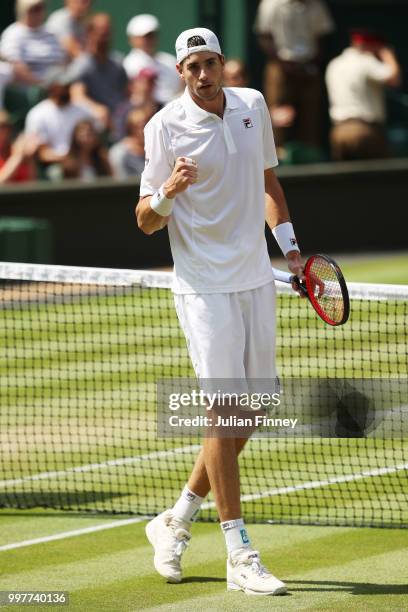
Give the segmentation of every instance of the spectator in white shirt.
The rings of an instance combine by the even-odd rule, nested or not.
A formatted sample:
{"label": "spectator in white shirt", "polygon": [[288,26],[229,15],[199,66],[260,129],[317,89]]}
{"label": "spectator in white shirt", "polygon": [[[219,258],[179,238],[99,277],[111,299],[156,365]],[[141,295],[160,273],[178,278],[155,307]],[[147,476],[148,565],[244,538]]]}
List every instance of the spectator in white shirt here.
{"label": "spectator in white shirt", "polygon": [[172,55],[165,52],[157,51],[159,28],[159,22],[155,16],[147,14],[141,14],[131,19],[127,27],[127,33],[132,50],[125,59],[123,64],[129,79],[131,79],[138,75],[143,68],[148,68],[158,73],[155,95],[158,102],[164,105],[176,97],[181,94],[181,82],[176,69],[176,58]]}
{"label": "spectator in white shirt", "polygon": [[265,97],[271,112],[274,129],[275,142],[279,148],[289,140],[295,140],[310,145],[319,145],[321,128],[321,95],[323,86],[321,70],[319,65],[322,54],[322,38],[334,30],[334,24],[324,0],[262,0],[258,9],[255,25],[255,30],[258,35],[258,41],[268,58],[265,72],[264,87]]}
{"label": "spectator in white shirt", "polygon": [[356,30],[351,34],[351,45],[329,63],[326,73],[326,82],[330,106],[329,111],[333,125],[330,136],[333,160],[342,160],[380,158],[388,156],[388,148],[385,131],[386,111],[384,94],[386,86],[397,87],[400,83],[400,68],[394,52],[385,46],[383,39],[370,31]]}
{"label": "spectator in white shirt", "polygon": [[71,59],[78,56],[85,50],[86,32],[86,19],[91,11],[92,0],[65,0],[65,7],[51,13],[46,23],[46,28],[55,35]]}
{"label": "spectator in white shirt", "polygon": [[46,165],[60,163],[64,159],[69,150],[74,129],[78,122],[90,117],[90,112],[82,107],[71,103],[70,96],[70,84],[69,75],[57,72],[49,78],[48,97],[32,108],[26,119],[26,133],[37,135],[41,143],[38,152],[39,160]]}
{"label": "spectator in white shirt", "polygon": [[29,85],[39,85],[45,79],[50,68],[63,64],[66,59],[66,55],[55,36],[44,28],[45,11],[46,7],[44,0],[17,0],[16,8],[18,20],[3,31],[0,43],[0,53],[2,57],[13,64],[17,78]]}

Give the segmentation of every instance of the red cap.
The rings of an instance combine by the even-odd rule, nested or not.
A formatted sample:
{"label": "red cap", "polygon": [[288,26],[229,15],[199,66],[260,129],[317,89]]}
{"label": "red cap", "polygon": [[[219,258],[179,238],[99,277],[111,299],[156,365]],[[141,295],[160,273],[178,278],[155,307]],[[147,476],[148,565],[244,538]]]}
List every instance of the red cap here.
{"label": "red cap", "polygon": [[145,67],[140,70],[135,77],[135,79],[143,78],[151,80],[155,80],[158,76],[158,71],[157,73],[154,69],[147,67]]}
{"label": "red cap", "polygon": [[375,45],[379,46],[385,44],[385,41],[383,37],[374,32],[369,31],[364,29],[355,29],[351,31],[351,40],[353,44],[360,44]]}

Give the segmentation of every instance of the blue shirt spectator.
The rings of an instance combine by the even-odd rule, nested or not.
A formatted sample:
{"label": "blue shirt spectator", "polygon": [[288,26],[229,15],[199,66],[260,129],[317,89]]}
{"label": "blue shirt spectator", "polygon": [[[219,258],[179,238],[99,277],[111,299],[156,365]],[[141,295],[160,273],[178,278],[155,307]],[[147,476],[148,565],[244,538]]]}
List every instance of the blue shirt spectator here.
{"label": "blue shirt spectator", "polygon": [[70,67],[70,72],[72,80],[76,81],[71,89],[73,101],[89,108],[93,116],[107,128],[110,127],[110,119],[118,104],[126,99],[127,77],[122,65],[122,59],[119,54],[110,50],[112,32],[110,15],[103,13],[94,14],[88,23],[86,51],[77,58]]}

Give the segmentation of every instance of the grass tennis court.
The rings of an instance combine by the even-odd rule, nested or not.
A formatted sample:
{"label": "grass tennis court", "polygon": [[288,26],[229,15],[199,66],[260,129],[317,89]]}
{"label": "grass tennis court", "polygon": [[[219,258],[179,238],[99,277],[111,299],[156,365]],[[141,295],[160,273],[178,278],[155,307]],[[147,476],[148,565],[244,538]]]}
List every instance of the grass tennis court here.
{"label": "grass tennis court", "polygon": [[[18,316],[3,306],[1,329],[5,350],[0,360],[0,440],[3,451],[0,481],[15,479],[13,493],[23,506],[27,499],[62,503],[65,508],[135,510],[145,515],[158,505],[169,506],[186,479],[197,448],[195,442],[157,440],[150,406],[154,405],[154,380],[164,375],[186,376],[192,372],[171,304],[162,309],[162,290],[154,290],[155,299],[135,298],[125,291],[121,296],[91,294],[75,296],[66,303],[56,298],[51,306],[44,295],[34,310],[25,296]],[[154,573],[150,549],[143,535],[144,522],[4,551],[1,546],[121,520],[126,517],[71,515],[50,510],[17,512],[11,509],[0,511],[0,589],[71,590],[72,610],[207,610],[237,610],[249,608],[245,596],[224,591],[224,545],[219,528],[212,524],[196,524],[192,549],[186,553],[186,583],[168,586]],[[277,522],[313,522],[330,523],[351,520],[355,523],[389,523],[398,505],[398,521],[408,524],[406,468],[376,475],[372,468],[386,468],[391,449],[394,465],[407,463],[406,440],[389,440],[346,440],[347,452],[341,440],[323,440],[311,450],[310,440],[275,441],[254,440],[242,474],[245,513],[253,519],[266,514]],[[254,525],[249,529],[255,544],[259,543],[265,563],[289,584],[292,596],[251,602],[253,609],[377,610],[383,607],[398,610],[406,608],[408,591],[406,584],[408,530],[393,530],[277,525]],[[295,336],[291,327],[282,322],[279,355],[281,367],[295,376],[306,371],[309,376],[331,370],[335,361],[343,376],[407,375],[405,312],[400,304],[378,306],[376,327],[368,326],[369,314],[363,304],[345,329],[325,330],[305,303],[301,305],[301,324]],[[203,515],[215,518],[211,498]],[[24,477],[42,475],[45,471],[58,473],[28,481]],[[135,399],[134,371],[139,371],[138,392]],[[0,501],[4,502],[6,486],[0,482]],[[288,298],[282,297],[280,309],[284,316]],[[370,476],[352,478],[371,469]],[[59,433],[54,428],[57,409]],[[336,343],[326,334],[337,333]],[[390,327],[389,307],[394,317]],[[31,432],[37,422],[35,439]]]}
{"label": "grass tennis court", "polygon": [[[396,252],[363,254],[365,253],[350,255],[346,254],[332,255],[340,266],[347,281],[352,282],[379,283],[394,284],[408,284],[408,251],[406,252]],[[281,258],[273,259],[273,265],[281,269],[285,269],[285,261]]]}
{"label": "grass tennis court", "polygon": [[[359,612],[383,610],[401,611],[406,609],[408,594],[406,549],[408,545],[408,530],[388,530],[254,525],[250,527],[251,538],[262,550],[264,562],[288,583],[291,594],[280,598],[249,598],[243,594],[226,592],[224,583],[225,559],[223,538],[218,525],[196,524],[193,528],[193,541],[185,556],[185,582],[179,585],[167,585],[153,570],[150,549],[144,537],[144,522],[52,542],[46,542],[18,549],[1,552],[2,545],[31,537],[40,537],[109,522],[113,519],[84,518],[62,515],[37,518],[35,514],[21,517],[0,514],[3,527],[0,537],[0,590],[25,589],[66,590],[70,592],[71,603],[68,609],[77,612],[85,610],[114,612],[148,610],[175,612],[196,610],[200,612],[210,609],[218,611],[263,610],[318,610],[343,611],[350,608]],[[5,607],[9,611],[17,608]]]}
{"label": "grass tennis court", "polygon": [[340,258],[342,268],[347,279],[359,282],[408,284],[408,251],[407,253],[391,254],[384,258],[381,254],[374,257],[363,257],[356,259],[345,256]]}

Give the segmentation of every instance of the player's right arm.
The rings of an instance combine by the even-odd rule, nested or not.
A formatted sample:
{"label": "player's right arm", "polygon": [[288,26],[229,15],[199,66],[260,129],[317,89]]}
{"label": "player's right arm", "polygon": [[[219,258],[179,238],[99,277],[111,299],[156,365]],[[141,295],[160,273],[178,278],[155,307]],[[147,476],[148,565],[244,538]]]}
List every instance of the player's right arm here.
{"label": "player's right arm", "polygon": [[[168,178],[162,185],[161,190],[162,195],[168,200],[174,200],[176,195],[186,190],[189,186],[197,181],[197,164],[190,159],[183,157],[178,157],[176,161],[175,165],[171,174]],[[154,195],[141,196],[136,207],[136,215],[138,227],[146,234],[150,235],[166,226],[170,217],[159,213],[150,206]]]}
{"label": "player's right arm", "polygon": [[148,122],[144,129],[145,155],[146,160],[140,183],[140,198],[135,210],[138,227],[146,234],[150,235],[166,226],[173,208],[174,200],[178,194],[184,191],[197,180],[197,164],[187,157],[176,157],[173,151],[172,140],[166,123],[165,108]]}

